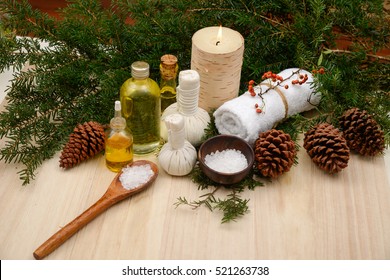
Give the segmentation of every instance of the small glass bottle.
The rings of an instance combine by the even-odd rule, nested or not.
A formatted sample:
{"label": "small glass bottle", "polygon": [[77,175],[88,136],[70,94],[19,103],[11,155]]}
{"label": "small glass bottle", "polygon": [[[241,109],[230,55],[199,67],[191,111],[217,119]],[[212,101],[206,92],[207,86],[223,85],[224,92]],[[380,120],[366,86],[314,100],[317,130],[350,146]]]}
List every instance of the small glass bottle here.
{"label": "small glass bottle", "polygon": [[160,123],[161,109],[160,90],[158,84],[149,77],[149,64],[142,61],[136,61],[131,66],[132,77],[126,81],[125,81],[120,90],[120,99],[122,107],[122,115],[126,120],[128,128],[130,129],[134,140],[133,144],[134,154],[144,154],[152,152],[159,146],[160,140]]}
{"label": "small glass bottle", "polygon": [[106,165],[111,171],[118,172],[126,165],[133,161],[133,138],[130,132],[127,127],[125,119],[121,115],[121,105],[120,101],[115,101],[115,116],[111,119],[110,124],[110,129],[106,132],[105,147],[105,151]]}
{"label": "small glass bottle", "polygon": [[170,105],[176,102],[176,87],[177,83],[176,81],[178,70],[177,58],[173,55],[168,54],[161,56],[160,70],[160,74],[161,78],[160,82],[161,104],[161,113]]}

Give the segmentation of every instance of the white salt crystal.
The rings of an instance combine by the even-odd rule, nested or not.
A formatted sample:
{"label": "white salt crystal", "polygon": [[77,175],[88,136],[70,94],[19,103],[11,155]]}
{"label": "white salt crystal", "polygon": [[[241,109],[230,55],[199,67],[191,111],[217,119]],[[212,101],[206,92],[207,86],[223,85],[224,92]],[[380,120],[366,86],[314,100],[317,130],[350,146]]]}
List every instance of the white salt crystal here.
{"label": "white salt crystal", "polygon": [[225,149],[225,150],[213,152],[205,156],[205,164],[212,169],[219,172],[228,173],[235,173],[241,171],[247,167],[248,163],[246,157],[239,150],[231,149]]}
{"label": "white salt crystal", "polygon": [[146,183],[154,174],[154,172],[149,164],[144,164],[146,165],[138,165],[126,167],[122,169],[122,173],[119,178],[120,182],[121,182],[123,187],[128,190],[133,189],[141,185]]}

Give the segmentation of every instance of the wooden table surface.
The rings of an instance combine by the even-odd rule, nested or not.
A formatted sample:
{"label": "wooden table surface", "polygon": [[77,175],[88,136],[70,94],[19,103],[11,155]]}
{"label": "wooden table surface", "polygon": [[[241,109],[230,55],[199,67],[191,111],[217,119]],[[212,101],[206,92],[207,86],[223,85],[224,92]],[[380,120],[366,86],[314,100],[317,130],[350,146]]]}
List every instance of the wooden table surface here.
{"label": "wooden table surface", "polygon": [[[50,255],[46,259],[390,259],[390,161],[389,150],[383,157],[367,158],[352,154],[347,168],[340,173],[332,176],[324,173],[315,166],[302,148],[299,152],[299,164],[278,179],[252,191],[246,190],[242,196],[249,199],[250,212],[235,222],[221,224],[221,214],[202,208],[194,211],[184,205],[176,209],[174,204],[179,196],[184,196],[188,199],[197,199],[201,193],[188,177],[171,177],[162,170],[154,184],[147,190],[114,206],[99,216]],[[6,164],[0,161],[0,259],[33,259],[33,251],[59,229],[80,214],[101,197],[115,175],[105,167],[104,157],[100,155],[70,170],[63,170],[58,166],[59,152],[52,159],[47,161],[39,168],[36,178],[30,185],[22,186],[17,173],[22,167],[18,164]],[[136,158],[157,161],[154,155]],[[1,139],[0,148],[5,144]]]}

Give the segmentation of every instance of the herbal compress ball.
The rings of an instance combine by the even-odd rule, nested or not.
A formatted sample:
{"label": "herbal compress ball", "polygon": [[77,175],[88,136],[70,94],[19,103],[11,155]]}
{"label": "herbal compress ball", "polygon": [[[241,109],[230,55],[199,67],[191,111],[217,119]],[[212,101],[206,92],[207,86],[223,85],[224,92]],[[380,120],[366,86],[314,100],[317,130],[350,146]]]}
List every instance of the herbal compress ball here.
{"label": "herbal compress ball", "polygon": [[372,116],[368,114],[365,110],[361,110],[357,108],[353,108],[346,111],[340,118],[340,125],[344,136],[350,149],[355,151],[362,155],[367,156],[374,156],[379,154],[383,152],[385,147],[384,142],[384,133],[379,126]]}
{"label": "herbal compress ball", "polygon": [[265,132],[259,134],[259,138],[255,142],[254,151],[255,149],[255,166],[263,176],[268,177],[275,178],[284,173],[289,171],[294,162],[294,159],[296,154],[295,143],[291,138],[289,134],[285,133],[281,130],[272,129]]}
{"label": "herbal compress ball", "polygon": [[332,125],[328,123],[322,123],[315,126],[305,133],[304,142],[304,147],[314,163],[321,169],[331,174],[336,173],[347,167],[349,159],[349,149],[345,140],[338,129],[337,129]]}

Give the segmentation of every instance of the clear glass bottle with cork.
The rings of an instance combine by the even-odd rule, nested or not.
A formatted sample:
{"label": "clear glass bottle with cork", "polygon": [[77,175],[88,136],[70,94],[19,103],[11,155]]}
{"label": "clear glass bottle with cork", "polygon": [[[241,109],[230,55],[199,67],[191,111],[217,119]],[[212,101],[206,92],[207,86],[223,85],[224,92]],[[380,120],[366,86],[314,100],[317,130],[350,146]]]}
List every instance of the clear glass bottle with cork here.
{"label": "clear glass bottle with cork", "polygon": [[176,88],[177,82],[176,82],[178,71],[178,61],[176,56],[170,54],[166,54],[161,57],[160,62],[160,74],[161,78],[160,82],[161,104],[161,110],[162,112],[170,105],[176,102]]}
{"label": "clear glass bottle with cork", "polygon": [[131,71],[132,77],[126,81],[125,81],[120,90],[120,99],[122,107],[122,113],[133,136],[133,148],[135,154],[144,154],[152,152],[159,146],[160,140],[160,120],[161,110],[160,89],[157,83],[149,77],[149,64],[142,61],[136,61],[131,66]]}
{"label": "clear glass bottle with cork", "polygon": [[125,119],[121,115],[121,105],[120,101],[115,101],[115,113],[114,118],[111,119],[110,124],[110,129],[106,132],[105,147],[105,151],[106,165],[111,171],[118,172],[125,166],[133,161],[133,138],[130,132],[127,127]]}

